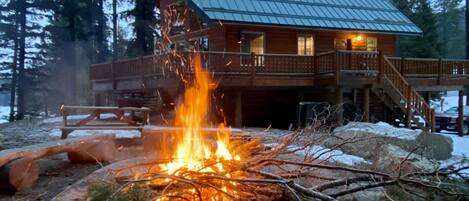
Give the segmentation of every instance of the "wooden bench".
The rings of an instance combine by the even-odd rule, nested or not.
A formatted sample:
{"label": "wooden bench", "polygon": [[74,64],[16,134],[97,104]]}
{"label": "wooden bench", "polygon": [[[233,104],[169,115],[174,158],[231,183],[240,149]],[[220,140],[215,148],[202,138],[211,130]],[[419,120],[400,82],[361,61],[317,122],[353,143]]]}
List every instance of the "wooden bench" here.
{"label": "wooden bench", "polygon": [[0,151],[0,192],[10,192],[23,191],[31,188],[38,179],[39,171],[36,160],[50,156],[56,155],[62,153],[67,153],[70,161],[75,163],[92,162],[106,162],[113,161],[115,158],[116,152],[114,135],[96,135],[94,136],[62,140],[54,142],[50,142],[13,149]]}
{"label": "wooden bench", "polygon": [[[68,135],[72,132],[76,130],[137,130],[141,132],[144,126],[150,124],[150,108],[118,107],[107,107],[85,106],[62,106],[61,110],[63,117],[63,126],[60,128],[62,132],[62,139],[66,139]],[[78,111],[85,112],[89,113],[87,117],[73,124],[69,122],[68,117],[71,114]],[[116,116],[116,121],[112,122],[95,122],[96,120],[100,120],[100,116],[103,114],[112,114]],[[136,117],[136,113],[140,113],[140,117]]]}

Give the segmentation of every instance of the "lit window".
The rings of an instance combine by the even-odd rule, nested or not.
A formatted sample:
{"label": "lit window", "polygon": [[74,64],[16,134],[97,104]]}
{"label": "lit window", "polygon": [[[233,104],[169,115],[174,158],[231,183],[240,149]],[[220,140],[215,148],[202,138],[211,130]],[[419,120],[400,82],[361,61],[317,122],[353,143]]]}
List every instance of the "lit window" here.
{"label": "lit window", "polygon": [[367,51],[378,51],[378,39],[375,37],[368,37],[367,40]]}
{"label": "lit window", "polygon": [[301,55],[314,55],[314,37],[311,35],[299,35],[298,38],[298,54]]}

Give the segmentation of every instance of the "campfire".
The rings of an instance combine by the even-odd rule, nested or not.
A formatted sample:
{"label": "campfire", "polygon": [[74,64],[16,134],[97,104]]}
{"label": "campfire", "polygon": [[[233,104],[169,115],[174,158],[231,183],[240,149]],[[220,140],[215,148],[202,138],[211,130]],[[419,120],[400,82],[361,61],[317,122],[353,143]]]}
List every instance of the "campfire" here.
{"label": "campfire", "polygon": [[262,150],[262,145],[257,141],[247,141],[239,138],[231,139],[231,129],[221,123],[215,128],[207,129],[212,123],[208,121],[208,115],[211,107],[210,103],[211,93],[215,90],[216,85],[208,71],[202,68],[201,55],[195,55],[193,61],[194,75],[192,81],[186,81],[186,89],[181,103],[177,105],[173,129],[157,138],[159,142],[155,142],[153,150],[156,150],[158,158],[146,174],[137,174],[130,180],[124,180],[129,183],[142,183],[162,193],[154,200],[171,200],[175,199],[190,200],[228,200],[244,198],[259,198],[263,193],[266,200],[271,193],[271,188],[263,191],[259,186],[250,186],[242,185],[243,179],[248,178],[249,174],[246,168],[249,164],[247,158],[251,158],[256,151]]}

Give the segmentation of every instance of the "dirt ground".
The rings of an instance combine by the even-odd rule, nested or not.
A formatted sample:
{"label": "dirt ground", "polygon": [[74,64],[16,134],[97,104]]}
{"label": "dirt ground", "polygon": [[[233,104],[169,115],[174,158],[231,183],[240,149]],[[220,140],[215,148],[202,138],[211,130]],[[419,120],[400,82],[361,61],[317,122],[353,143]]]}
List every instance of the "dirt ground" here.
{"label": "dirt ground", "polygon": [[101,167],[97,164],[72,164],[66,160],[66,156],[63,154],[39,160],[38,162],[40,170],[39,178],[34,188],[25,192],[17,193],[14,195],[5,195],[0,194],[0,201],[46,201],[52,199],[53,197],[78,180],[90,174]]}

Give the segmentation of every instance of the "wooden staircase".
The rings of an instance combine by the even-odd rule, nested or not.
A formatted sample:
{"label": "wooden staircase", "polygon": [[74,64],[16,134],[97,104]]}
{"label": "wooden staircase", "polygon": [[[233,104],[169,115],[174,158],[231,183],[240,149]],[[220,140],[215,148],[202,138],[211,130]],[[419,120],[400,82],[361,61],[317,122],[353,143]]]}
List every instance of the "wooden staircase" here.
{"label": "wooden staircase", "polygon": [[402,119],[404,120],[404,125],[409,128],[414,124],[420,129],[428,131],[434,130],[435,126],[435,112],[425,100],[406,80],[388,59],[387,57],[380,55],[378,66],[379,66],[378,84],[379,88],[372,91],[376,93],[387,106],[393,109],[399,109],[404,115]]}

